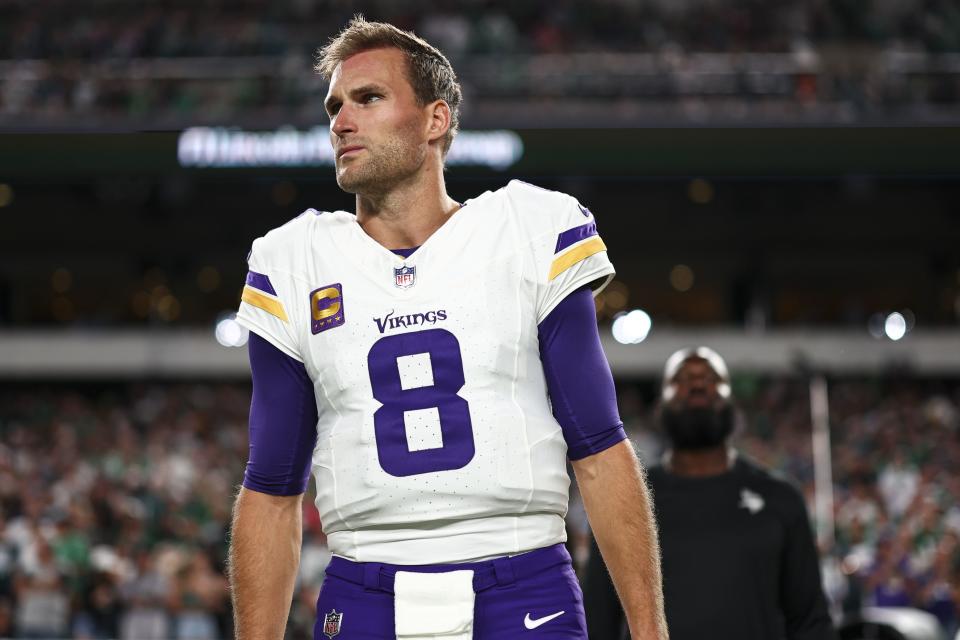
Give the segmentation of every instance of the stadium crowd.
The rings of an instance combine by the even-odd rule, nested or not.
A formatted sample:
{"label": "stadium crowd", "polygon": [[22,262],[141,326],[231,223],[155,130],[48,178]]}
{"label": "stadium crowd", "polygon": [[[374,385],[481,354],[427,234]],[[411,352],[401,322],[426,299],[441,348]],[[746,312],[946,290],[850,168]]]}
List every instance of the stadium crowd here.
{"label": "stadium crowd", "polygon": [[[824,585],[835,621],[866,606],[915,608],[934,613],[951,639],[960,627],[960,476],[953,472],[960,458],[960,385],[903,379],[899,380],[839,380],[830,387],[831,445],[834,503],[834,542],[821,548]],[[809,513],[814,517],[814,478],[808,386],[805,380],[783,378],[758,380],[742,377],[734,380],[741,414],[734,444],[740,452],[795,481],[807,497]],[[633,416],[631,435],[646,464],[654,464],[664,444],[656,429],[652,427],[651,412],[640,409],[624,413]],[[634,398],[621,400],[622,406],[643,406]]]}
{"label": "stadium crowd", "polygon": [[[924,55],[960,51],[960,9],[947,0],[828,0],[767,3],[725,0],[556,2],[539,0],[505,3],[413,2],[407,3],[301,0],[277,3],[264,0],[131,3],[124,0],[100,0],[80,5],[59,0],[0,3],[0,116],[53,118],[75,113],[210,120],[254,113],[295,117],[309,107],[316,118],[322,82],[309,80],[314,50],[358,11],[418,32],[450,56],[468,90],[479,98],[495,96],[555,95],[549,90],[560,81],[563,93],[606,97],[671,98],[688,93],[753,97],[771,94],[812,101],[842,101],[861,109],[893,102],[958,102],[960,70],[948,62],[925,62]],[[736,55],[788,54],[787,62],[745,61]],[[651,64],[628,56],[633,53],[655,54]],[[897,63],[897,51],[921,55]],[[705,58],[685,55],[707,53],[735,57]],[[607,54],[601,61],[571,54]],[[600,76],[565,83],[563,77]],[[627,55],[617,63],[610,54]]]}
{"label": "stadium crowd", "polygon": [[[231,615],[224,567],[232,498],[246,461],[247,384],[127,384],[84,387],[7,385],[0,398],[0,637],[39,638],[209,639],[231,637]],[[960,383],[904,379],[836,380],[830,387],[835,493],[836,543],[823,551],[824,579],[836,616],[864,605],[917,607],[933,612],[949,632],[957,630],[960,602],[960,477],[955,472],[960,456]],[[812,498],[809,406],[804,382],[787,378],[757,379],[735,378],[742,416],[737,445],[743,452],[793,477]],[[315,601],[329,555],[312,500],[305,503],[303,554],[288,638],[311,638]],[[621,384],[621,411],[635,444],[648,465],[655,461],[661,446],[644,385]],[[575,500],[568,518],[573,547],[581,539],[585,520]]]}
{"label": "stadium crowd", "polygon": [[508,3],[484,1],[422,0],[402,3],[349,0],[290,0],[286,2],[209,0],[197,3],[178,0],[144,3],[121,0],[97,0],[80,5],[62,0],[0,3],[0,59],[78,59],[274,55],[296,50],[310,56],[323,35],[335,33],[356,11],[417,31],[452,55],[482,53],[589,51],[645,51],[670,43],[692,51],[786,51],[800,38],[816,44],[902,42],[931,51],[957,51],[960,47],[960,9],[945,0],[819,0],[815,2],[796,0],[774,3],[721,0],[649,0],[643,3],[625,0],[598,0],[588,3],[524,0]]}

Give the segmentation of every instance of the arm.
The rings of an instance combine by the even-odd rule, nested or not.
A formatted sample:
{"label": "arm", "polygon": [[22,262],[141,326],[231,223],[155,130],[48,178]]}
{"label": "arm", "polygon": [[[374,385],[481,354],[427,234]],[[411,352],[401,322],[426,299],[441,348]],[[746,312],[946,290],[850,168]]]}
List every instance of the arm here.
{"label": "arm", "polygon": [[661,640],[668,636],[664,616],[658,542],[649,497],[640,466],[620,423],[612,375],[601,346],[592,297],[588,288],[581,288],[568,295],[539,325],[540,350],[554,415],[562,428],[589,520],[622,602],[634,638]]}
{"label": "arm", "polygon": [[234,506],[229,559],[229,575],[234,613],[236,640],[271,639],[279,640],[283,638],[292,598],[300,556],[302,529],[302,494],[291,496],[274,496],[241,487]]}
{"label": "arm", "polygon": [[633,638],[667,640],[667,627],[664,614],[658,540],[649,493],[644,480],[642,469],[630,443],[623,441],[603,451],[573,462],[578,484],[597,542],[621,600]]}
{"label": "arm", "polygon": [[300,554],[302,531],[302,497],[308,481],[311,457],[316,441],[317,410],[312,384],[303,364],[287,355],[255,333],[250,333],[249,349],[253,386],[250,416],[250,451],[243,483],[234,506],[229,557],[229,574],[237,640],[279,639],[283,637],[294,589]]}

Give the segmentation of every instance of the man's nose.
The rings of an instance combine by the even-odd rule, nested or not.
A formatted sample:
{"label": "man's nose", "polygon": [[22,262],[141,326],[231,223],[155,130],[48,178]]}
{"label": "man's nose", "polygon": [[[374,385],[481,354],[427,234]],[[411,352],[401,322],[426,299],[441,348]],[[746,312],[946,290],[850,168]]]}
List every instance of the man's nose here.
{"label": "man's nose", "polygon": [[351,133],[356,131],[356,123],[351,109],[346,105],[342,105],[338,112],[333,118],[331,122],[331,131],[339,136],[346,134]]}

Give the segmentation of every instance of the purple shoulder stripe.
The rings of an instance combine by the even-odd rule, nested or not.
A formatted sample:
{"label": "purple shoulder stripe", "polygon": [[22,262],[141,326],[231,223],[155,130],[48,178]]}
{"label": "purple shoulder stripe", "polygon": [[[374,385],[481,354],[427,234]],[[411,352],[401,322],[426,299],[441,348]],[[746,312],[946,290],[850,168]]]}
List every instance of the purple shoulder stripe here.
{"label": "purple shoulder stripe", "polygon": [[253,271],[249,271],[246,278],[246,284],[254,288],[269,294],[276,296],[277,294],[270,281],[268,276]]}
{"label": "purple shoulder stripe", "polygon": [[570,229],[559,234],[555,252],[558,253],[563,250],[576,243],[589,237],[597,235],[597,229],[595,220],[589,223]]}

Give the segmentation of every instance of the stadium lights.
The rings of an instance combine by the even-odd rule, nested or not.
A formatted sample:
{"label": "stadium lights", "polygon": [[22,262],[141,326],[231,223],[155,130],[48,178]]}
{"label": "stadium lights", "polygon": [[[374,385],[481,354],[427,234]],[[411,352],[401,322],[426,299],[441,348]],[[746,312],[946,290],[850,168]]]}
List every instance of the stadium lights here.
{"label": "stadium lights", "polygon": [[226,313],[221,315],[216,324],[214,333],[217,341],[220,345],[227,347],[242,347],[246,345],[249,337],[249,331],[236,321],[236,314],[232,313]]}
{"label": "stadium lights", "polygon": [[902,339],[914,328],[915,320],[914,314],[908,309],[886,313],[877,313],[872,316],[868,323],[868,331],[874,338],[879,339],[887,338],[892,341],[898,341]]}
{"label": "stadium lights", "polygon": [[687,264],[677,264],[671,270],[669,277],[670,284],[677,292],[687,292],[692,288],[695,280],[695,275],[692,269]]}
{"label": "stadium lights", "polygon": [[884,325],[884,332],[887,337],[893,341],[897,341],[903,338],[907,332],[907,323],[904,315],[898,312],[894,312],[887,315]]}
{"label": "stadium lights", "polygon": [[646,312],[640,309],[635,309],[627,313],[622,313],[617,315],[614,319],[612,327],[612,334],[615,340],[622,344],[638,344],[642,342],[647,338],[652,327],[652,319]]}

